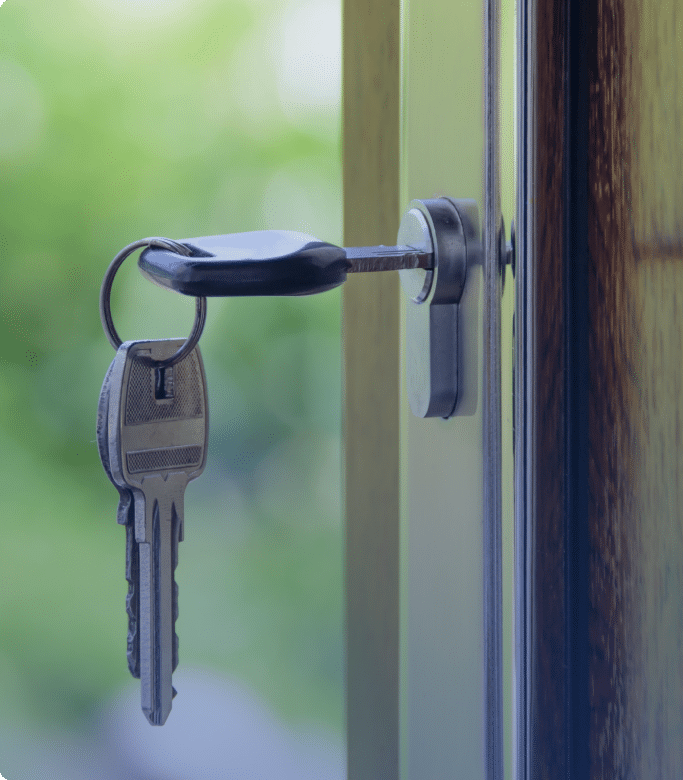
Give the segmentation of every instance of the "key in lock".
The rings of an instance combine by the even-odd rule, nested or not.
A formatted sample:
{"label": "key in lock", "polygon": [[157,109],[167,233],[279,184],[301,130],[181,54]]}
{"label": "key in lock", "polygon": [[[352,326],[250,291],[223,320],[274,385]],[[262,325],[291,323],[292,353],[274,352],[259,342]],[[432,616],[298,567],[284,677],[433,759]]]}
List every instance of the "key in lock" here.
{"label": "key in lock", "polygon": [[[412,412],[419,417],[449,417],[456,413],[460,373],[459,324],[459,305],[466,282],[468,266],[481,262],[482,253],[478,211],[475,201],[443,198],[411,201],[401,222],[396,245],[346,248],[333,245],[306,234],[289,231],[268,230],[186,239],[181,242],[190,252],[185,256],[166,248],[155,246],[145,249],[137,262],[143,275],[155,283],[183,294],[197,296],[264,296],[317,294],[344,284],[348,274],[398,270],[406,296],[406,374],[407,394]],[[506,262],[507,252],[501,251],[500,262]]]}

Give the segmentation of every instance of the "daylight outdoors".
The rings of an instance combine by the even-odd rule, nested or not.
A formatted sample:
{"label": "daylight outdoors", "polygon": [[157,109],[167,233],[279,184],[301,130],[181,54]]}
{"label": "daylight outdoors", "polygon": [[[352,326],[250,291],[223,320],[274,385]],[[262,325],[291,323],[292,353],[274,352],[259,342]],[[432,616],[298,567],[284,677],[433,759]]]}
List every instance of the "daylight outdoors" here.
{"label": "daylight outdoors", "polygon": [[[210,403],[210,442],[206,471],[185,493],[185,532],[178,563],[180,664],[173,681],[178,693],[165,727],[150,727],[140,709],[140,684],[126,670],[125,531],[116,522],[117,493],[100,466],[95,439],[96,410],[103,377],[114,355],[99,322],[98,295],[103,274],[112,257],[126,244],[147,236],[187,237],[274,228],[302,231],[341,244],[340,73],[340,0],[58,0],[6,0],[0,8],[0,505],[3,519],[0,543],[0,774],[8,780],[200,780],[228,776],[337,780],[345,776],[343,721],[342,539],[340,513],[340,290],[303,298],[209,299],[207,324],[201,341]],[[112,296],[113,319],[123,339],[184,337],[192,326],[194,300],[160,289],[141,277],[131,257],[117,275]]]}

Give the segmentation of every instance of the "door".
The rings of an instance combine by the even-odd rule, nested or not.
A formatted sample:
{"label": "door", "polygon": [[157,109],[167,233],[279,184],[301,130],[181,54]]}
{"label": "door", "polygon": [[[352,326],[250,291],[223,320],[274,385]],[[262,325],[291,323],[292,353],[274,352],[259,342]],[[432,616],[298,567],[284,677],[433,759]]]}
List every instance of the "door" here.
{"label": "door", "polygon": [[[503,473],[511,475],[512,280],[502,290],[506,272],[500,266],[501,200],[499,70],[500,5],[417,0],[375,3],[347,0],[344,12],[344,235],[346,244],[394,243],[400,216],[411,199],[446,195],[477,200],[483,232],[484,262],[470,267],[460,309],[462,387],[455,416],[448,420],[414,418],[408,409],[403,380],[404,297],[395,277],[349,280],[344,289],[346,557],[347,585],[347,739],[349,778],[502,778],[504,758],[504,726],[511,735],[509,694],[511,641],[504,642],[504,621],[510,637],[512,490],[502,491]],[[513,30],[508,10],[506,31],[507,87],[511,87]],[[510,107],[504,112],[507,161],[512,159],[512,93],[508,92]],[[508,166],[505,181],[508,226],[513,202],[512,166]],[[503,557],[508,564],[507,619],[503,620]],[[502,429],[501,386],[505,387],[507,432]],[[508,522],[507,544],[503,553],[503,515]]]}
{"label": "door", "polygon": [[[346,12],[345,171],[346,242],[393,241],[396,213],[412,198],[446,194],[479,199],[487,249],[483,267],[469,271],[462,316],[465,387],[458,415],[447,422],[412,419],[399,392],[401,305],[395,279],[350,283],[345,290],[349,777],[447,777],[590,778],[681,777],[681,638],[683,626],[680,460],[681,378],[680,272],[683,192],[680,71],[683,60],[681,15],[672,1],[525,0],[517,5],[516,181],[499,166],[496,149],[512,137],[510,125],[498,135],[496,112],[505,120],[513,91],[509,82],[496,109],[496,5],[406,2],[362,10],[349,1]],[[492,250],[501,201],[503,216],[517,215],[513,385],[510,372],[513,327],[510,274],[497,276]],[[511,514],[511,441],[514,434],[514,523]],[[512,53],[504,23],[501,51]]]}

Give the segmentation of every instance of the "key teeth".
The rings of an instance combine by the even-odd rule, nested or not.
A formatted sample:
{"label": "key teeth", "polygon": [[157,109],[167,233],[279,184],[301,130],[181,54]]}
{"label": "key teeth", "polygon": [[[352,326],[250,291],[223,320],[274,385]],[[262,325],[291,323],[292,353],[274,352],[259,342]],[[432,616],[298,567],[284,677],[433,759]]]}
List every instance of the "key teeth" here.
{"label": "key teeth", "polygon": [[173,637],[172,660],[172,668],[174,672],[178,666],[179,658],[178,650],[179,648],[179,639],[175,628],[179,610],[178,607],[178,587],[174,577],[173,584],[173,604],[172,608],[173,612]]}
{"label": "key teeth", "polygon": [[130,673],[136,679],[140,679],[140,658],[138,624],[139,608],[138,604],[139,594],[138,582],[139,564],[138,548],[134,535],[134,528],[132,522],[126,525],[126,578],[128,582],[128,590],[126,598],[126,612],[128,616],[127,649],[127,660]]}
{"label": "key teeth", "polygon": [[137,594],[134,584],[130,582],[128,593],[126,599],[126,611],[128,616],[127,649],[127,658],[129,671],[134,678],[139,679],[140,675],[139,640],[138,628],[137,601]]}
{"label": "key teeth", "polygon": [[139,664],[137,661],[137,655],[134,651],[128,655],[128,665],[129,671],[132,677],[136,679],[140,679],[140,671]]}
{"label": "key teeth", "polygon": [[176,506],[174,503],[172,511],[173,534],[172,553],[172,609],[173,631],[172,658],[172,670],[175,671],[179,662],[179,640],[176,630],[176,622],[178,618],[179,610],[179,589],[175,577],[175,573],[178,563],[178,544],[182,537],[182,531],[183,523],[177,512]]}
{"label": "key teeth", "polygon": [[133,614],[128,609],[128,605],[130,602],[130,593],[127,598],[127,610],[129,617],[129,626],[127,636],[127,658],[129,671],[134,678],[139,679],[140,677],[139,638],[137,627],[137,620]]}
{"label": "key teeth", "polygon": [[129,489],[120,489],[120,498],[117,511],[117,523],[123,525],[127,525],[130,520],[132,505],[132,495]]}
{"label": "key teeth", "polygon": [[172,670],[174,671],[177,669],[179,661],[179,640],[177,634],[174,629],[173,639],[172,662]]}

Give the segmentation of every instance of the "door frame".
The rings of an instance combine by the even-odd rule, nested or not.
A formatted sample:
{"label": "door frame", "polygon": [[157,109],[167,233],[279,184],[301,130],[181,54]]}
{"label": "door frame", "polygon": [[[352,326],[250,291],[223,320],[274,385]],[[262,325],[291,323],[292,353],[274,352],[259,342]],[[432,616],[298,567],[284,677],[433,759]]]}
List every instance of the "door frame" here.
{"label": "door frame", "polygon": [[[486,43],[478,68],[481,90],[470,106],[471,126],[490,141],[480,150],[481,170],[466,191],[457,191],[457,176],[426,187],[446,187],[445,192],[413,191],[417,179],[411,166],[420,145],[410,119],[415,88],[424,74],[409,41],[420,14],[436,28],[430,32],[448,46],[449,30],[458,27],[455,18],[439,28],[436,5],[413,0],[345,0],[343,10],[343,131],[344,245],[394,244],[400,215],[410,198],[448,195],[478,199],[484,250],[483,267],[471,269],[469,301],[462,306],[470,363],[469,415],[446,422],[410,418],[402,389],[401,321],[404,304],[395,273],[349,279],[343,290],[344,400],[344,473],[346,540],[347,745],[349,779],[414,777],[421,759],[435,760],[430,772],[457,772],[459,751],[475,777],[497,780],[503,776],[501,411],[500,301],[502,292],[499,133],[499,1],[487,0],[468,35]],[[453,601],[455,613],[431,618],[435,636],[448,645],[444,656],[457,658],[462,644],[463,670],[452,670],[430,653],[429,642],[416,640],[414,623],[424,635],[425,622],[410,617],[423,609],[413,592],[430,587],[432,572],[412,552],[418,522],[427,525],[468,524],[463,561],[476,560],[466,575],[466,592],[471,588],[474,607],[462,593],[452,570],[459,564],[442,567],[447,579],[443,597]],[[432,678],[444,674],[453,699],[459,683],[470,692],[461,705],[451,702],[432,729],[415,712],[428,711],[434,691],[422,695],[415,670],[426,665]],[[443,477],[426,503],[411,499],[423,477],[430,473],[431,434],[441,436],[447,462]],[[453,71],[467,72],[473,63],[458,62],[456,47],[452,48]],[[441,144],[452,159],[455,137]],[[440,546],[437,530],[430,540],[432,554]],[[472,443],[451,449],[460,434]],[[433,148],[431,166],[440,167]],[[434,64],[433,81],[442,76]],[[451,621],[444,633],[435,630]],[[467,156],[467,142],[458,153]]]}

